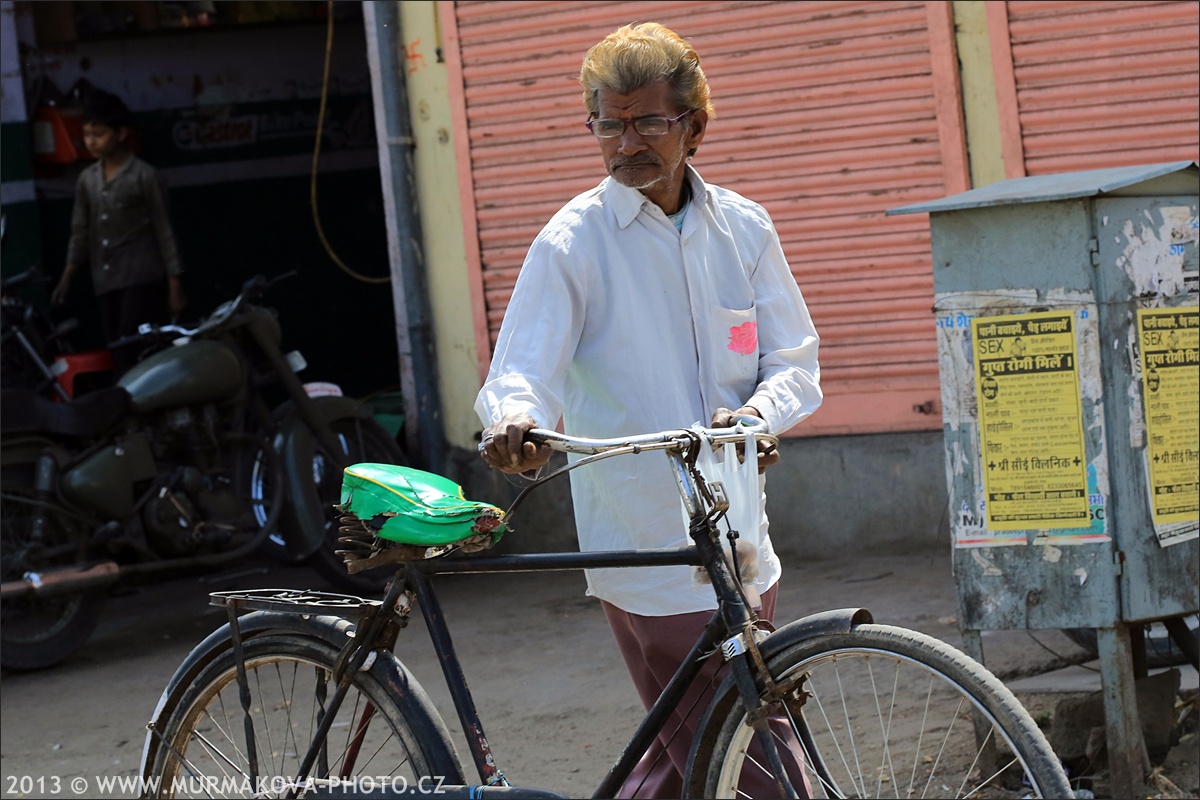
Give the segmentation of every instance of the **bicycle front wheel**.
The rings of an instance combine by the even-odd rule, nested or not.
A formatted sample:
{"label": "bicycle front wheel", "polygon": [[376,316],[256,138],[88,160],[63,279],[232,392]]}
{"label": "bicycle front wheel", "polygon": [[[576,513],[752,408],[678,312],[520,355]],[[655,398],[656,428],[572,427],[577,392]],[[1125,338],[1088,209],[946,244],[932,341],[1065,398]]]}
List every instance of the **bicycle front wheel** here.
{"label": "bicycle front wheel", "polygon": [[[1072,790],[1055,754],[1032,718],[1010,691],[981,665],[945,643],[914,631],[879,625],[862,625],[847,633],[820,636],[788,646],[767,661],[776,682],[790,689],[772,711],[776,740],[801,762],[813,797],[821,798],[965,798],[1072,797]],[[701,796],[727,798],[750,796],[741,787],[756,780],[761,786],[764,769],[755,754],[754,735],[734,690],[714,704],[707,736],[702,732],[695,764],[709,763]]]}
{"label": "bicycle front wheel", "polygon": [[[425,713],[412,710],[405,696],[389,691],[369,669],[356,674],[309,774],[301,781],[297,772],[337,687],[330,678],[337,651],[324,642],[287,635],[266,635],[245,641],[243,648],[253,734],[246,725],[234,654],[229,651],[202,670],[186,690],[162,730],[163,735],[145,791],[148,797],[304,797],[305,789],[338,780],[364,791],[413,790],[463,782],[458,759],[429,729],[431,723]],[[252,751],[258,768],[250,768]]]}

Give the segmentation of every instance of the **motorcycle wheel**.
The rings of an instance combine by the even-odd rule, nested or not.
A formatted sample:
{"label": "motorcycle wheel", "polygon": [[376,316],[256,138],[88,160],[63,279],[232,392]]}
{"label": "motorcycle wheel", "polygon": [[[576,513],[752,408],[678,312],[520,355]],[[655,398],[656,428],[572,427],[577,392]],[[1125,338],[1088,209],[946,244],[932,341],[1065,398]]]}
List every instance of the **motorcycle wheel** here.
{"label": "motorcycle wheel", "polygon": [[[319,505],[324,521],[324,534],[321,547],[310,557],[310,563],[319,574],[340,590],[363,596],[377,596],[382,594],[387,582],[395,572],[395,567],[386,567],[350,574],[341,557],[335,551],[343,547],[337,540],[340,513],[333,507],[341,501],[342,476],[334,461],[319,444],[313,460],[313,487],[315,496],[309,506]],[[346,463],[382,463],[407,465],[407,460],[400,448],[379,424],[370,419],[344,418],[332,422],[330,427],[341,443]]]}
{"label": "motorcycle wheel", "polygon": [[219,471],[210,477],[210,497],[224,499],[224,503],[215,503],[212,511],[223,517],[230,527],[246,538],[267,538],[265,531],[274,529],[279,519],[285,500],[286,490],[281,460],[268,440],[254,435],[233,433],[222,436],[223,462]]}
{"label": "motorcycle wheel", "polygon": [[[0,603],[0,664],[6,669],[25,671],[42,669],[61,662],[84,645],[100,621],[107,593],[101,590],[48,598],[21,597]],[[3,473],[3,497],[0,515],[0,562],[4,583],[22,580],[27,572],[78,563],[81,553],[80,545],[87,533],[82,526],[66,514],[51,508],[47,512],[47,528],[41,543],[35,542],[33,534],[34,508],[33,463],[5,466]]]}
{"label": "motorcycle wheel", "polygon": [[[1148,667],[1170,667],[1188,663],[1188,657],[1171,638],[1165,626],[1160,621],[1146,625],[1145,632],[1146,662]],[[1095,629],[1083,628],[1079,629],[1067,629],[1062,632],[1074,642],[1094,657],[1098,657],[1098,643]],[[1184,619],[1187,625],[1200,645],[1200,615],[1192,614]]]}

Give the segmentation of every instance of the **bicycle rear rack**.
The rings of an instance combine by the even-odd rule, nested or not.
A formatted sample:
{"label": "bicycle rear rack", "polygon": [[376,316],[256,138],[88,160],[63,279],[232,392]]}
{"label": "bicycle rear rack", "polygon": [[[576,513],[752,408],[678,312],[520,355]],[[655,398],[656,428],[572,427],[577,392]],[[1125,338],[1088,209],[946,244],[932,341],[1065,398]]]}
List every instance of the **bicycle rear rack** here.
{"label": "bicycle rear rack", "polygon": [[317,591],[290,589],[252,589],[210,593],[210,604],[240,612],[250,610],[272,611],[295,614],[336,615],[359,620],[382,607],[381,601],[361,598],[356,596]]}

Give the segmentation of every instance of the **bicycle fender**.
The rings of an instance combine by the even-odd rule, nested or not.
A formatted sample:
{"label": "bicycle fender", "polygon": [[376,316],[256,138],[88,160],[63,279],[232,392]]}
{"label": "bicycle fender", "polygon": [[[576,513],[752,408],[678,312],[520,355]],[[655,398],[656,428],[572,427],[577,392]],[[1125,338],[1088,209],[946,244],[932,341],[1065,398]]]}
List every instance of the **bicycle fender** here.
{"label": "bicycle fender", "polygon": [[859,625],[873,623],[872,613],[864,608],[852,608],[834,609],[811,614],[789,623],[776,630],[759,645],[764,658],[768,659],[787,647],[810,638],[831,633],[846,633]]}
{"label": "bicycle fender", "polygon": [[[769,661],[774,656],[797,643],[824,635],[849,632],[859,625],[873,623],[873,617],[867,609],[851,607],[824,611],[808,615],[785,625],[773,632],[757,645],[765,661]],[[730,693],[737,693],[732,674],[726,676],[713,694],[697,728],[697,736],[691,747],[684,776],[684,797],[690,797],[694,771],[697,766],[702,769],[707,768],[707,759],[702,759],[703,763],[697,764],[699,750],[706,744],[702,741],[712,722],[720,723],[719,708]]]}
{"label": "bicycle fender", "polygon": [[[313,461],[316,445],[316,436],[297,411],[294,402],[289,400],[277,408],[273,414],[277,422],[274,444],[283,460],[288,501],[281,511],[280,524],[288,554],[298,561],[305,559],[321,547],[325,535],[323,514],[313,514],[313,509],[304,508],[302,499],[308,496],[313,479]],[[351,398],[335,396],[324,396],[310,399],[320,423],[329,424],[340,419],[369,419],[373,416],[369,406]]]}
{"label": "bicycle fender", "polygon": [[[226,623],[212,632],[187,655],[167,684],[148,723],[141,763],[141,775],[148,779],[162,741],[159,736],[188,688],[207,666],[233,649],[230,625]],[[356,628],[355,623],[342,617],[331,615],[311,615],[265,611],[256,611],[239,616],[239,630],[244,641],[263,635],[284,633],[317,640],[339,649],[347,643]],[[441,741],[448,752],[455,753],[449,732],[422,686],[401,661],[390,651],[378,649],[370,670],[383,687],[394,696],[407,698],[426,718],[427,730]]]}

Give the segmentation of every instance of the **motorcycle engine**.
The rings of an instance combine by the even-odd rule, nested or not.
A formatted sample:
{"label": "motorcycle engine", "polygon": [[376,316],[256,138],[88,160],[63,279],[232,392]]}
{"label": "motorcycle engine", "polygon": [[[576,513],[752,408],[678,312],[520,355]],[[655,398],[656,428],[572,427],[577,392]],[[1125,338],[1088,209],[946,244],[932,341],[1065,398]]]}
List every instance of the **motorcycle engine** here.
{"label": "motorcycle engine", "polygon": [[197,407],[180,407],[169,410],[160,417],[159,428],[163,444],[179,458],[189,460],[197,458],[197,449],[205,453],[213,449],[221,424],[219,412],[211,403]]}
{"label": "motorcycle engine", "polygon": [[163,426],[169,434],[176,434],[187,431],[193,428],[195,424],[195,417],[191,409],[187,407],[175,408],[164,414]]}
{"label": "motorcycle engine", "polygon": [[181,557],[228,550],[232,539],[245,527],[244,518],[248,512],[243,498],[235,490],[227,472],[229,459],[235,457],[238,451],[229,449],[219,433],[223,426],[218,408],[213,403],[200,406],[174,408],[161,415],[158,425],[159,441],[155,448],[163,483],[144,507],[143,518],[147,542],[154,551],[164,557]]}
{"label": "motorcycle engine", "polygon": [[166,557],[180,557],[194,554],[203,540],[200,524],[200,516],[194,504],[189,498],[188,484],[199,481],[198,471],[190,468],[183,468],[181,478],[176,484],[176,488],[165,486],[147,502],[143,509],[143,519],[147,541],[155,552]]}

